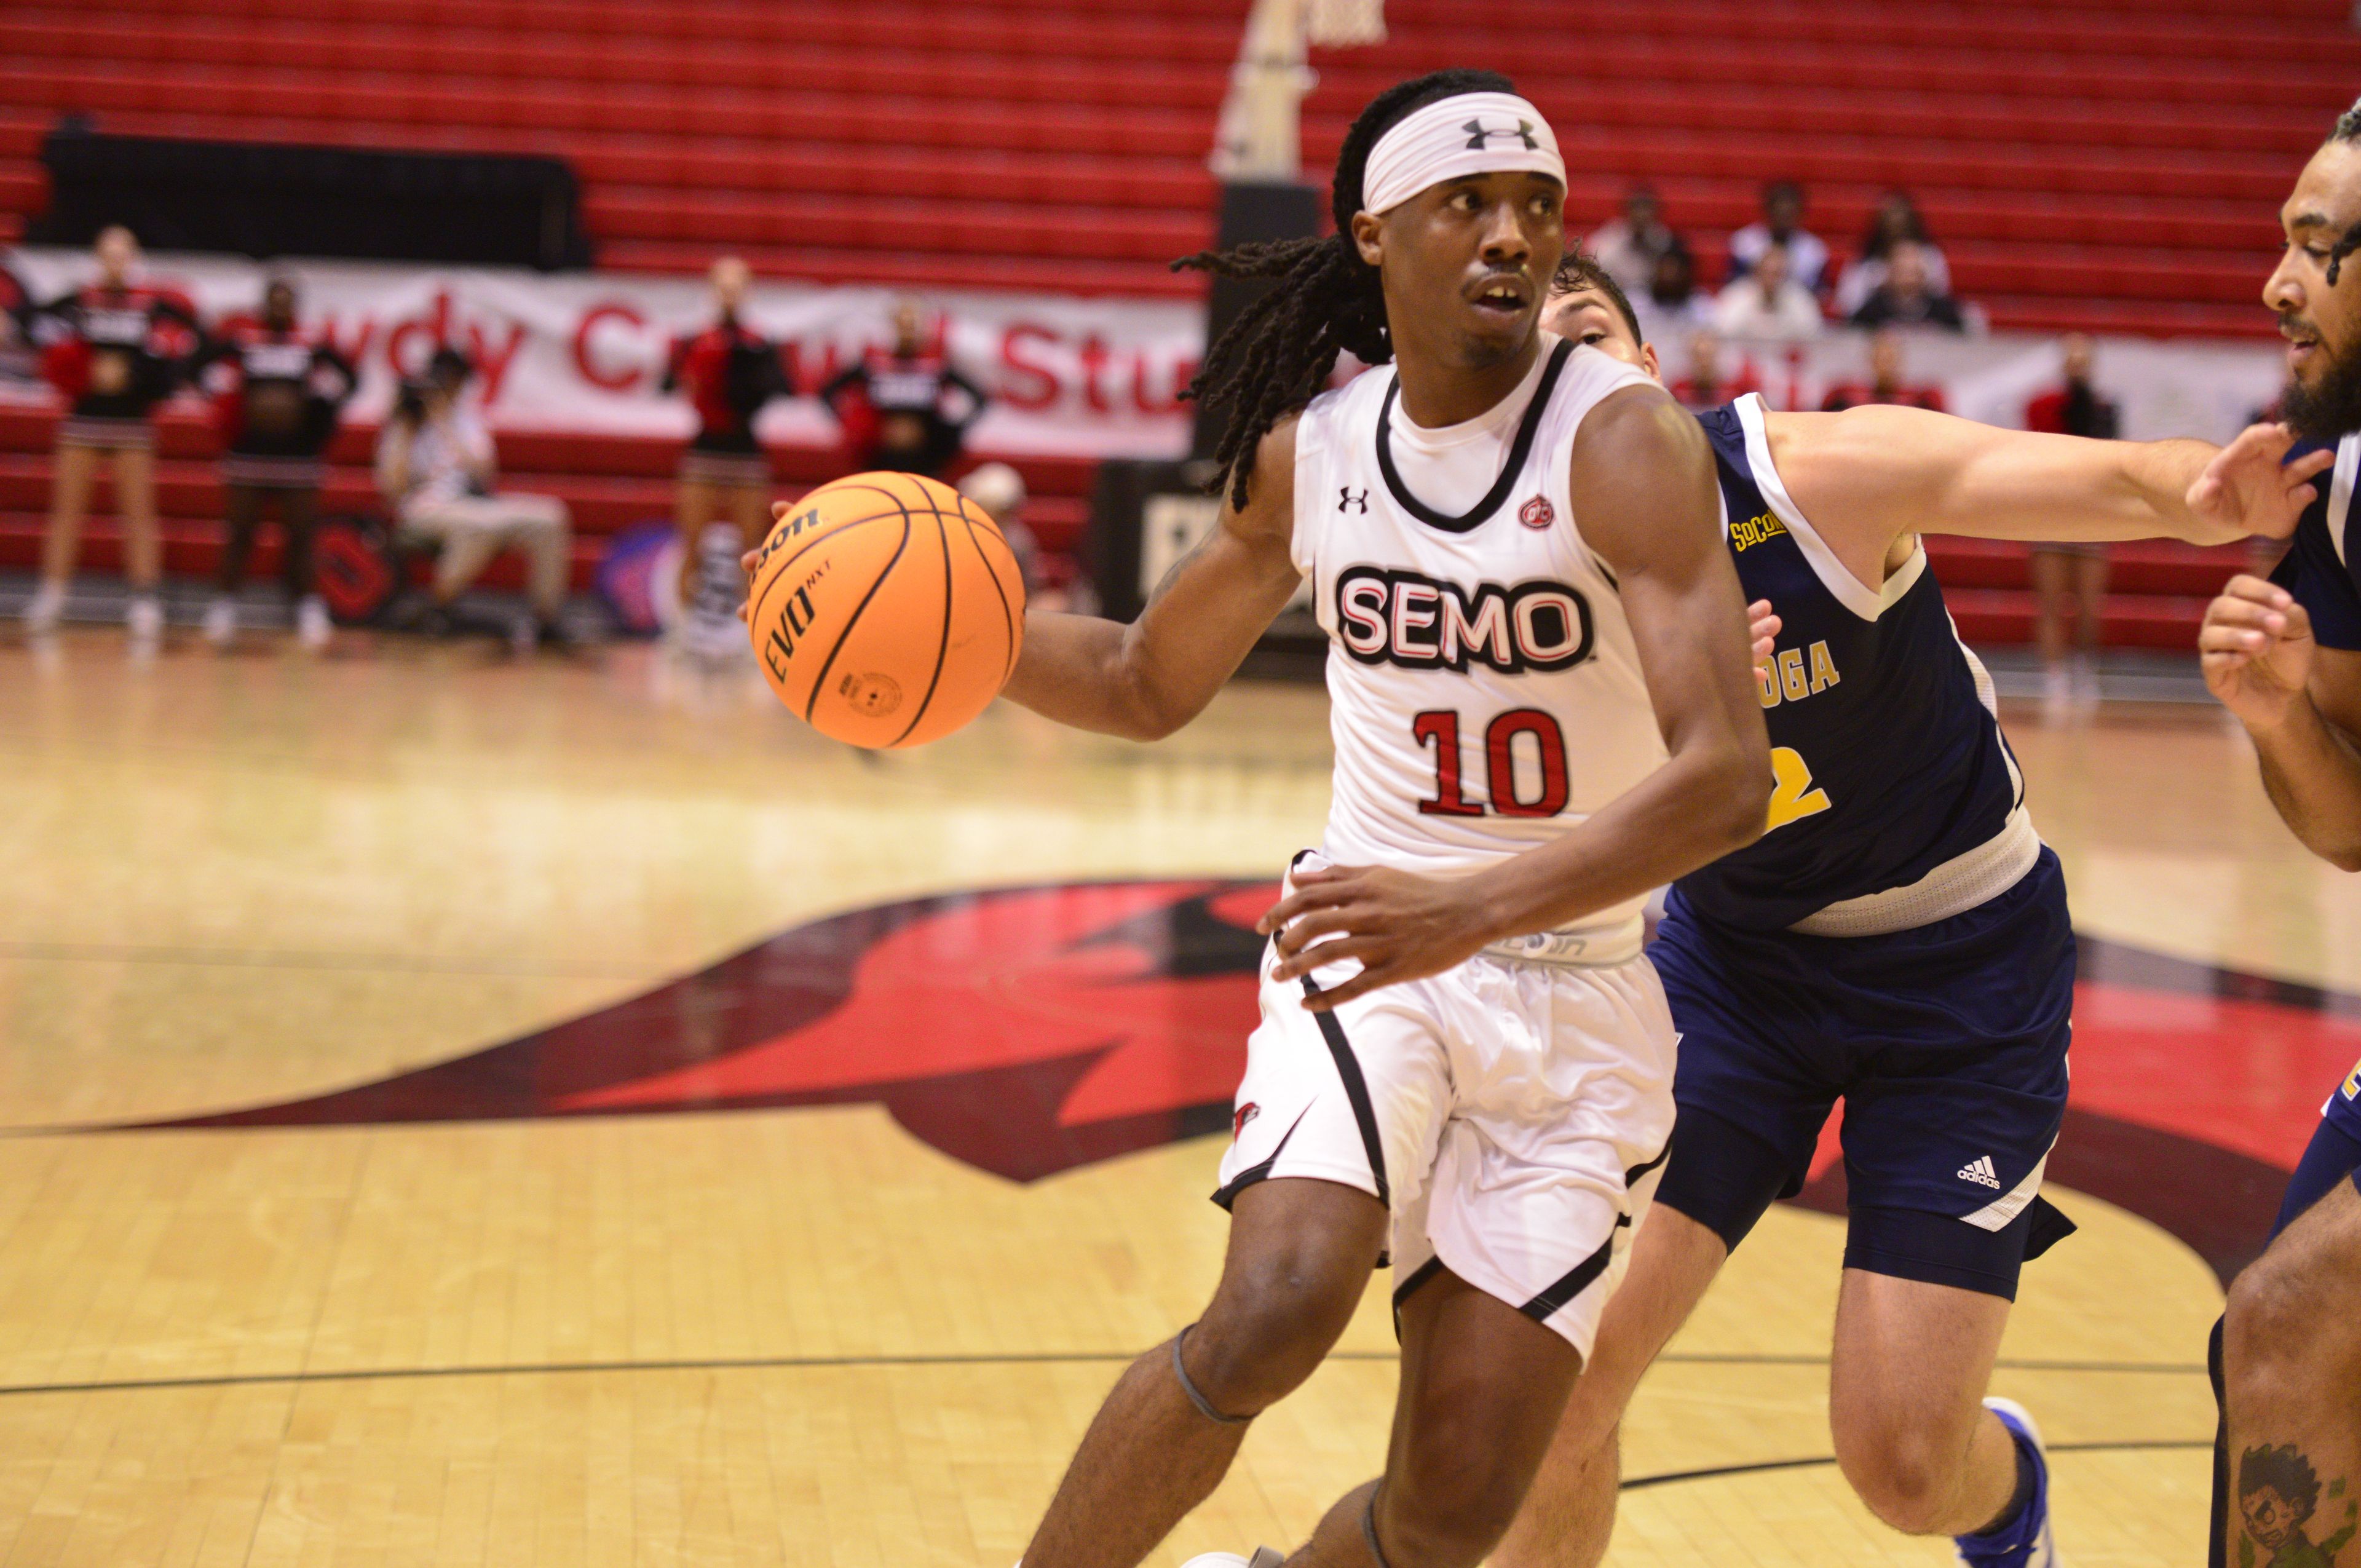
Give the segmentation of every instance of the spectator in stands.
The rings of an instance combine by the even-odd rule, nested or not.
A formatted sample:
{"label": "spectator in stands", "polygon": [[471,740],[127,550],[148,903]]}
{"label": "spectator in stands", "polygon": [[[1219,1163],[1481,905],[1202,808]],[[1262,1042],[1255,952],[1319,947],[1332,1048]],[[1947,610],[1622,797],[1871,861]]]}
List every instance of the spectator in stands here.
{"label": "spectator in stands", "polygon": [[1927,326],[1957,333],[1966,331],[1967,323],[1956,300],[1934,289],[1921,247],[1912,241],[1900,241],[1891,247],[1885,260],[1886,275],[1850,319],[1857,327]]}
{"label": "spectator in stands", "polygon": [[1790,275],[1788,255],[1784,246],[1773,244],[1757,254],[1749,270],[1723,289],[1715,309],[1715,327],[1724,336],[1749,338],[1801,339],[1817,335],[1823,322],[1817,299]]}
{"label": "spectator in stands", "polygon": [[1644,337],[1651,341],[1683,341],[1697,330],[1710,326],[1715,319],[1715,301],[1696,286],[1694,257],[1686,246],[1677,242],[1655,258],[1647,286],[1631,296]]}
{"label": "spectator in stands", "polygon": [[223,463],[227,534],[216,572],[215,597],[205,616],[204,635],[215,647],[226,647],[236,635],[237,593],[266,506],[275,507],[284,536],[282,583],[302,647],[324,649],[332,636],[328,609],[313,585],[311,553],[318,492],[324,477],[324,456],[342,409],[357,386],[356,369],[331,342],[300,329],[294,285],[282,278],[267,284],[258,317],[227,322],[199,354],[201,367],[210,367],[217,382],[216,420],[225,446]]}
{"label": "spectator in stands", "polygon": [[987,400],[983,390],[948,360],[940,323],[928,324],[916,302],[904,301],[895,313],[895,341],[890,351],[872,351],[829,383],[818,394],[845,426],[851,458],[856,468],[897,470],[938,477],[961,455],[966,432],[983,413]]}
{"label": "spectator in stands", "polygon": [[1888,192],[1873,211],[1858,257],[1846,269],[1834,293],[1833,305],[1837,316],[1850,320],[1887,277],[1889,256],[1895,244],[1915,243],[1925,267],[1929,291],[1938,294],[1950,293],[1950,280],[1947,258],[1931,241],[1927,226],[1910,194],[1896,189]]}
{"label": "spectator in stands", "polygon": [[27,609],[27,627],[36,636],[52,630],[61,616],[96,470],[102,455],[109,458],[124,531],[129,594],[126,619],[134,641],[151,646],[161,634],[160,553],[153,466],[153,411],[174,391],[202,338],[192,309],[184,297],[134,281],[141,253],[129,229],[113,225],[94,243],[98,279],[44,308],[52,338],[44,355],[44,373],[70,407],[57,433],[51,509],[42,553],[40,583]]}
{"label": "spectator in stands", "polygon": [[1669,390],[1677,401],[1692,411],[1703,411],[1761,389],[1760,383],[1748,366],[1742,365],[1736,377],[1725,376],[1722,343],[1711,329],[1706,328],[1697,331],[1688,341],[1689,359],[1687,373],[1671,383]]}
{"label": "spectator in stands", "polygon": [[957,486],[961,494],[991,516],[1007,541],[1022,575],[1029,609],[1061,609],[1068,608],[1065,597],[1048,591],[1040,568],[1040,552],[1037,537],[1022,518],[1027,492],[1023,477],[1011,466],[999,462],[983,463],[962,477]]}
{"label": "spectator in stands", "polygon": [[1784,180],[1766,183],[1762,192],[1762,219],[1732,234],[1730,242],[1730,277],[1733,280],[1753,269],[1765,251],[1775,245],[1785,251],[1790,277],[1806,291],[1817,294],[1823,285],[1829,255],[1825,242],[1802,227],[1806,199],[1799,182]]}
{"label": "spectator in stands", "polygon": [[1620,214],[1601,225],[1587,237],[1583,246],[1629,294],[1636,297],[1651,288],[1661,258],[1684,247],[1680,237],[1663,221],[1658,196],[1652,186],[1639,182],[1628,190]]}
{"label": "spectator in stands", "polygon": [[472,368],[464,356],[447,346],[436,350],[425,378],[408,384],[380,434],[376,459],[377,481],[404,538],[436,544],[441,551],[423,629],[441,633],[452,630],[455,602],[503,547],[514,546],[527,554],[531,619],[518,622],[511,633],[518,645],[566,640],[559,616],[568,586],[571,545],[569,511],[563,500],[549,496],[496,491],[497,464],[493,439],[479,414],[463,404],[460,394]]}
{"label": "spectator in stands", "polygon": [[1905,379],[1903,335],[1892,328],[1878,330],[1870,340],[1870,378],[1839,385],[1827,393],[1823,405],[1824,411],[1838,411],[1866,404],[1900,405],[1945,412],[1946,403],[1940,388],[1931,385],[1911,385]]}
{"label": "spectator in stands", "polygon": [[[2044,702],[2052,716],[2095,706],[2099,695],[2096,664],[2109,573],[2107,547],[2101,543],[2037,544],[2031,552],[2030,569],[2036,598],[2036,641],[2044,663]],[[2061,342],[2062,384],[2031,400],[2024,416],[2026,429],[2101,439],[2117,439],[2120,422],[2116,406],[2094,387],[2095,348],[2089,337],[2076,333]],[[2077,614],[2070,661],[2065,614],[2070,599]]]}
{"label": "spectator in stands", "polygon": [[675,521],[682,539],[682,597],[686,604],[706,527],[724,511],[741,539],[740,553],[756,547],[769,531],[768,503],[774,476],[752,427],[763,405],[790,392],[779,346],[742,323],[739,313],[752,280],[751,269],[739,258],[726,256],[713,263],[709,280],[718,319],[701,333],[674,340],[662,386],[664,392],[687,391],[699,423],[678,465]]}

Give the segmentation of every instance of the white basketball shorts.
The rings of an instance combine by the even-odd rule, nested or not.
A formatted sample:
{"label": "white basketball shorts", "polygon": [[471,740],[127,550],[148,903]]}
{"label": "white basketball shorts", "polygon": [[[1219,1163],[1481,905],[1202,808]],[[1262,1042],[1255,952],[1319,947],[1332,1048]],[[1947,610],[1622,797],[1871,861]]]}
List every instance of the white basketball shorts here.
{"label": "white basketball shorts", "polygon": [[1226,1208],[1245,1188],[1271,1178],[1320,1179],[1368,1191],[1389,1208],[1396,1307],[1442,1267],[1561,1333],[1587,1360],[1600,1315],[1620,1277],[1631,1236],[1655,1190],[1673,1124],[1675,1035],[1663,989],[1646,958],[1592,967],[1480,955],[1435,977],[1390,985],[1323,1013],[1304,1008],[1308,986],[1334,987],[1358,970],[1351,959],[1286,983],[1271,979],[1275,950],[1265,948],[1258,1026],[1250,1038],[1247,1068],[1234,1102],[1234,1141],[1222,1164],[1216,1201]]}

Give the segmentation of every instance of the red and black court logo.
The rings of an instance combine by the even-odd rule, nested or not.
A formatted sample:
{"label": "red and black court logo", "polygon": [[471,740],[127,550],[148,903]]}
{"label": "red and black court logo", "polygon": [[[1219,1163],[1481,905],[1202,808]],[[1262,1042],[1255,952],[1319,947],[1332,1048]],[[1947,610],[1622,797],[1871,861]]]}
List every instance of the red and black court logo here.
{"label": "red and black court logo", "polygon": [[1525,527],[1543,532],[1552,526],[1554,521],[1554,508],[1545,496],[1536,495],[1526,501],[1519,510],[1519,519]]}
{"label": "red and black court logo", "polygon": [[[879,1103],[908,1132],[951,1157],[1017,1182],[1245,1124],[1257,1108],[1231,1106],[1257,1013],[1258,916],[1278,896],[1273,883],[1200,879],[1040,886],[957,894],[862,909],[796,927],[705,970],[605,1009],[464,1057],[315,1098],[179,1121],[173,1126],[258,1127],[601,1115]],[[2257,1250],[2322,1103],[2361,1053],[2361,1000],[2083,938],[2073,1051],[2073,1100],[2048,1172],[2058,1181],[2141,1213],[2184,1239],[2226,1277]],[[1841,1212],[1844,1172],[1831,1135],[1799,1203]]]}

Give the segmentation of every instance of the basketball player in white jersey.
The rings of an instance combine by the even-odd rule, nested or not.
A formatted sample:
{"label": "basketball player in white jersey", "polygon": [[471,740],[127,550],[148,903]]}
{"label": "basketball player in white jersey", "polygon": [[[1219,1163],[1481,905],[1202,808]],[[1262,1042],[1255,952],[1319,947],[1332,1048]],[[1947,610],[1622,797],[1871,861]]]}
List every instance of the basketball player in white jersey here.
{"label": "basketball player in white jersey", "polygon": [[[1338,235],[1191,258],[1209,269],[1277,281],[1209,354],[1200,392],[1230,407],[1220,524],[1165,580],[1135,624],[1034,613],[1008,696],[1067,725],[1148,740],[1172,732],[1207,705],[1308,574],[1326,633],[1336,757],[1334,806],[1322,851],[1300,856],[1262,928],[1273,938],[1218,1198],[1234,1215],[1224,1275],[1201,1321],[1127,1369],[1093,1424],[1024,1556],[1025,1568],[1132,1568],[1216,1486],[1254,1417],[1301,1384],[1329,1351],[1389,1249],[1402,1349],[1401,1386],[1386,1474],[1337,1503],[1296,1561],[1356,1568],[1473,1568],[1512,1519],[1576,1378],[1670,1135],[1675,1036],[1662,990],[1640,947],[1644,894],[1759,835],[1772,781],[1737,580],[1719,536],[1713,465],[1696,424],[1638,370],[1539,332],[1543,293],[1563,250],[1564,166],[1548,124],[1499,76],[1456,71],[1399,84],[1365,109],[1343,146],[1333,195]],[[1340,346],[1381,367],[1323,394]]]}

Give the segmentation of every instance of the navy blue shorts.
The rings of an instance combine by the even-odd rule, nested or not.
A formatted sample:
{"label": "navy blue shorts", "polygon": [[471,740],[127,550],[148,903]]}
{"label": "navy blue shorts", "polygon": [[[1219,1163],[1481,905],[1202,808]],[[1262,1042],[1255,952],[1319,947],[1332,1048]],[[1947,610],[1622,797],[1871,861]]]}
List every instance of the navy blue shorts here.
{"label": "navy blue shorts", "polygon": [[2343,1180],[2350,1179],[2361,1192],[2361,1065],[2357,1065],[2327,1101],[2320,1124],[2292,1176],[2272,1231],[2272,1239]]}
{"label": "navy blue shorts", "polygon": [[2003,894],[1952,918],[1896,934],[1855,939],[1738,930],[1703,921],[1675,889],[1651,955],[1663,979],[1681,1037],[1675,1087],[1678,1115],[1659,1200],[1713,1230],[1734,1250],[1772,1202],[1802,1190],[1823,1124],[1840,1096],[1850,1216],[1846,1266],[2013,1298],[2020,1266],[2073,1227],[2037,1197],[2041,1171],[2063,1121],[2076,953],[2060,864],[2046,847],[2034,869]]}

